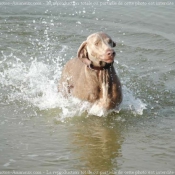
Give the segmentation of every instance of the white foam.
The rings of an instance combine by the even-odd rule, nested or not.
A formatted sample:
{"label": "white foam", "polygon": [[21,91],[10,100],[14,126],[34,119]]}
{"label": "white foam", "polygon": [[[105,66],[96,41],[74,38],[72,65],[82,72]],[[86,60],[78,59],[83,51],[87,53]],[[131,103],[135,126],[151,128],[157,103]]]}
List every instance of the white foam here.
{"label": "white foam", "polygon": [[[8,92],[8,99],[11,101],[19,100],[20,101],[24,101],[31,104],[36,107],[40,110],[47,110],[55,108],[61,109],[59,114],[58,114],[61,120],[67,117],[71,117],[76,115],[80,115],[87,110],[88,115],[106,116],[112,111],[108,111],[108,112],[94,104],[94,105],[87,102],[82,101],[75,98],[71,97],[67,99],[63,98],[61,94],[57,90],[57,86],[58,82],[61,72],[61,68],[58,62],[54,60],[52,64],[47,64],[43,62],[35,60],[30,60],[30,62],[26,63],[22,61],[18,58],[11,54],[11,60],[13,57],[13,63],[10,63],[6,57],[4,57],[4,60],[0,62],[0,68],[3,67],[3,72],[0,72],[0,84],[3,86],[10,86],[14,87]],[[125,110],[130,110],[133,114],[137,115],[142,115],[145,108],[146,110],[146,104],[141,101],[141,99],[135,98],[131,90],[130,90],[125,86],[123,86],[123,102],[120,109]],[[68,48],[63,46],[61,52],[63,52]],[[114,109],[115,112],[119,112],[119,109]],[[6,66],[3,66],[5,62]]]}
{"label": "white foam", "polygon": [[143,110],[146,109],[146,105],[147,106],[144,102],[143,103],[141,99],[137,98],[134,96],[132,91],[125,86],[123,86],[123,101],[121,107],[122,108],[128,110],[129,110],[135,115],[143,115]]}

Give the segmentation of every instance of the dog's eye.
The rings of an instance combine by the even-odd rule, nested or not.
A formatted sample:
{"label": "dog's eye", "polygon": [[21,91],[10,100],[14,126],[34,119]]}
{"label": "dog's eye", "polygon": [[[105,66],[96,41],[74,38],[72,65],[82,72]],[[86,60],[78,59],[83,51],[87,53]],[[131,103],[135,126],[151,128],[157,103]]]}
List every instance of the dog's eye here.
{"label": "dog's eye", "polygon": [[112,44],[112,40],[109,38],[107,38],[106,41],[110,46]]}
{"label": "dog's eye", "polygon": [[111,44],[112,44],[112,40],[110,39],[108,39],[108,43]]}
{"label": "dog's eye", "polygon": [[99,45],[99,41],[96,41],[95,44],[97,47]]}

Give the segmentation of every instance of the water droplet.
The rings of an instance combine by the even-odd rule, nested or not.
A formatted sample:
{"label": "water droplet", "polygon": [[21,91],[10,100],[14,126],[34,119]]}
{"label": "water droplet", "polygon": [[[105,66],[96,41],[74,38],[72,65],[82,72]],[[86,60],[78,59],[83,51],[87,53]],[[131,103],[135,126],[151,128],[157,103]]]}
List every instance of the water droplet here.
{"label": "water droplet", "polygon": [[79,21],[75,22],[78,24],[81,24],[81,22]]}

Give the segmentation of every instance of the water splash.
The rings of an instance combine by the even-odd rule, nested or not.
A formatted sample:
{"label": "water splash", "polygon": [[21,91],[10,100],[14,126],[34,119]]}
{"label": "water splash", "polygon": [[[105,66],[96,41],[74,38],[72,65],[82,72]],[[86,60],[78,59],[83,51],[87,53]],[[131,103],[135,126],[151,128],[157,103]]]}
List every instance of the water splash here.
{"label": "water splash", "polygon": [[147,106],[141,99],[137,98],[134,96],[132,91],[125,86],[123,86],[123,102],[121,108],[126,109],[124,110],[129,110],[135,115],[143,115],[143,110],[146,109],[146,105]]}
{"label": "water splash", "polygon": [[[36,107],[40,110],[49,110],[55,108],[59,108],[60,112],[58,115],[62,121],[65,117],[70,117],[80,115],[87,110],[87,114],[90,115],[105,116],[111,112],[111,111],[107,111],[89,103],[84,101],[82,101],[72,97],[65,99],[57,90],[57,86],[58,82],[61,72],[61,67],[58,63],[58,61],[55,65],[55,58],[53,64],[47,64],[36,59],[26,63],[12,54],[8,56],[4,56],[3,62],[1,60],[0,67],[1,70],[0,75],[0,86],[5,89],[10,86],[10,89],[7,93],[8,95],[8,100],[12,102],[19,101],[24,101],[29,104],[31,104]],[[124,99],[120,109],[118,108],[112,111],[118,112],[122,109],[132,111],[132,113],[142,115],[145,108],[146,110],[146,104],[139,99],[135,98],[132,92],[125,86],[123,86],[123,91]],[[66,48],[63,46],[60,52],[64,52]],[[7,57],[10,57],[12,61],[8,61]]]}

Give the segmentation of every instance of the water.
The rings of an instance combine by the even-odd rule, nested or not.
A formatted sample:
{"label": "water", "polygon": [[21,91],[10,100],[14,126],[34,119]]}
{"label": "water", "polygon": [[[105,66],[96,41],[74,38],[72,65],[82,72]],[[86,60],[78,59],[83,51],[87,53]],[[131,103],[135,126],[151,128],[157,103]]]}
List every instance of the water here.
{"label": "water", "polygon": [[[0,107],[0,171],[37,171],[43,174],[48,174],[54,171],[70,174],[70,171],[88,174],[94,173],[99,174],[129,174],[133,173],[142,174],[148,174],[150,170],[152,174],[171,173],[175,172],[175,114],[175,87],[174,83],[175,77],[175,34],[174,11],[175,5],[159,5],[151,1],[145,1],[146,5],[126,4],[130,1],[124,1],[121,5],[109,5],[115,1],[88,1],[86,5],[79,1],[65,5],[52,4],[43,0],[39,6],[0,4]],[[109,34],[116,42],[116,58],[114,66],[122,82],[124,99],[122,104],[118,110],[107,112],[101,110],[95,113],[92,105],[74,98],[64,99],[57,91],[57,86],[63,65],[71,58],[75,56],[78,48],[88,35],[98,31],[103,31]],[[152,2],[152,6],[147,3]],[[17,1],[21,3],[25,1]]]}

